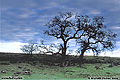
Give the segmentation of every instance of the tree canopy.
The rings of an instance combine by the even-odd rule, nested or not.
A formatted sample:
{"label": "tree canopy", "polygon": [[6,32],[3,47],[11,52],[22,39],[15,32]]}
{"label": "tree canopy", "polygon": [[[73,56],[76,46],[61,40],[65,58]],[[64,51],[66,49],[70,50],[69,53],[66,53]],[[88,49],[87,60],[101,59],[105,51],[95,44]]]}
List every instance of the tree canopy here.
{"label": "tree canopy", "polygon": [[63,45],[60,46],[63,48],[62,51],[63,63],[65,63],[65,57],[67,48],[67,44],[69,40],[74,39],[76,40],[76,43],[78,43],[80,47],[77,51],[77,53],[80,53],[80,60],[81,62],[83,60],[83,56],[85,51],[90,49],[97,55],[102,51],[107,50],[105,49],[109,50],[112,50],[114,48],[115,42],[116,34],[109,30],[107,30],[106,26],[104,24],[104,18],[101,16],[94,16],[93,18],[89,18],[89,16],[85,15],[84,16],[82,15],[74,14],[70,12],[65,12],[67,13],[60,13],[59,16],[55,16],[51,21],[46,24],[46,25],[48,28],[48,29],[44,31],[44,33],[50,36],[52,36],[58,39],[61,39],[63,41]]}

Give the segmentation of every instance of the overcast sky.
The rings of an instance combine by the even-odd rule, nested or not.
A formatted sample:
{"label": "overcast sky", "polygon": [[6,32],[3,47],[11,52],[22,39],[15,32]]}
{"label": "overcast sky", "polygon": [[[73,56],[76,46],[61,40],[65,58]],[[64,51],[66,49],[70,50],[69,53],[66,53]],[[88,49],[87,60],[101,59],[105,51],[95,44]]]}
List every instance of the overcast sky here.
{"label": "overcast sky", "polygon": [[[37,40],[38,42],[41,40],[45,40],[46,43],[58,43],[62,41],[60,40],[56,40],[56,39],[52,37],[48,37],[48,36],[43,34],[43,30],[47,29],[46,28],[45,23],[47,23],[49,21],[61,11],[62,12],[70,12],[77,13],[83,15],[88,15],[92,18],[94,16],[103,16],[105,19],[105,25],[115,33],[118,34],[116,40],[116,47],[113,52],[106,52],[106,54],[102,53],[100,54],[102,55],[109,56],[113,56],[120,57],[120,0],[0,0],[0,5],[1,3],[0,10],[0,51],[3,52],[22,52],[20,49],[21,46],[19,45],[24,45],[27,41],[32,40]],[[72,41],[70,41],[69,44],[72,45],[72,49],[76,49],[75,43]],[[88,52],[85,54],[93,54]]]}

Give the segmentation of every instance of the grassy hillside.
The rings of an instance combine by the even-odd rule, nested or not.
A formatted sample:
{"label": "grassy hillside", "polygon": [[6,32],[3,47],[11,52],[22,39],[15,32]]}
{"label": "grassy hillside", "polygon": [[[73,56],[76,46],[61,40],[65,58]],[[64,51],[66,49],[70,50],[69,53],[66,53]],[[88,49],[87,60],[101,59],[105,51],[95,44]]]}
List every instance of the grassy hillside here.
{"label": "grassy hillside", "polygon": [[[67,67],[60,67],[61,57],[60,55],[53,55],[55,56],[49,55],[45,55],[41,54],[37,55],[37,54],[30,56],[31,55],[20,54],[0,53],[0,72],[1,70],[0,77],[1,79],[7,77],[13,76],[17,78],[17,77],[21,77],[25,80],[38,80],[42,79],[47,80],[45,79],[56,80],[60,79],[62,80],[66,79],[71,80],[75,79],[82,80],[88,80],[89,77],[106,77],[110,78],[115,77],[120,79],[120,58],[105,57],[101,57],[85,56],[84,59],[84,63],[81,68],[79,67],[78,66],[78,60],[79,58],[75,56],[67,56],[67,58],[70,63]],[[20,80],[19,78],[18,80]],[[115,80],[114,78],[113,80]]]}

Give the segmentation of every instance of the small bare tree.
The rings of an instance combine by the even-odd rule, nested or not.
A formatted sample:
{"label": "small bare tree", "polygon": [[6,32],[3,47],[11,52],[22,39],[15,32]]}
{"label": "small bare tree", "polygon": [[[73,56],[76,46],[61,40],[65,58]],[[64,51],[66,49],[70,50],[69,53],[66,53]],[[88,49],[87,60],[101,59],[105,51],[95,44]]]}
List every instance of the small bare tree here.
{"label": "small bare tree", "polygon": [[27,45],[23,45],[21,49],[24,53],[29,54],[31,54],[32,55],[34,51],[35,53],[38,49],[37,42],[31,40],[27,42],[29,43]]}

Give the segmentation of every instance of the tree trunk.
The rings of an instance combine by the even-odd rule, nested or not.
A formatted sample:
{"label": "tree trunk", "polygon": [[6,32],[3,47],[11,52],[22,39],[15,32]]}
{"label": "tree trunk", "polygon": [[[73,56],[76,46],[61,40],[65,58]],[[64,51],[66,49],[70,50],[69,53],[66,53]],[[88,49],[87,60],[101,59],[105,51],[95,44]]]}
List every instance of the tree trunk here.
{"label": "tree trunk", "polygon": [[83,58],[85,50],[84,48],[82,51],[81,49],[81,53],[79,59],[79,66],[81,67],[83,62]]}
{"label": "tree trunk", "polygon": [[63,68],[66,64],[66,42],[64,42],[64,46],[62,50],[62,61],[61,65]]}
{"label": "tree trunk", "polygon": [[66,55],[64,54],[62,54],[62,63],[61,65],[63,68],[66,64]]}
{"label": "tree trunk", "polygon": [[79,63],[80,68],[83,62],[83,54],[82,52],[80,56],[79,59],[80,57],[79,62]]}

